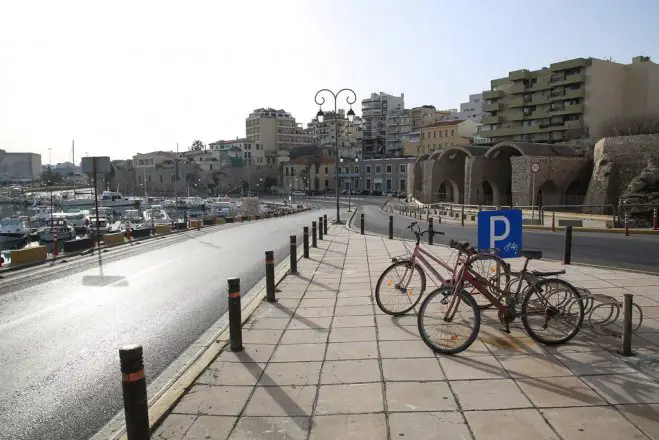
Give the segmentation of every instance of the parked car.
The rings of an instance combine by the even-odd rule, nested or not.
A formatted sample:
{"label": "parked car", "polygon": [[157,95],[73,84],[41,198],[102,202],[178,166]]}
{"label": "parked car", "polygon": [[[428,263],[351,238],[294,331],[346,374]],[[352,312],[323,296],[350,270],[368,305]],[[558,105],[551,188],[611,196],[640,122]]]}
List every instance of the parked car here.
{"label": "parked car", "polygon": [[360,195],[366,195],[366,196],[370,195],[371,191],[370,193],[370,190],[362,190],[360,193]]}
{"label": "parked car", "polygon": [[382,191],[373,190],[375,191],[371,191],[371,195],[376,196],[382,196]]}
{"label": "parked car", "polygon": [[389,191],[385,193],[384,192],[384,196],[389,197],[393,197],[393,192]]}

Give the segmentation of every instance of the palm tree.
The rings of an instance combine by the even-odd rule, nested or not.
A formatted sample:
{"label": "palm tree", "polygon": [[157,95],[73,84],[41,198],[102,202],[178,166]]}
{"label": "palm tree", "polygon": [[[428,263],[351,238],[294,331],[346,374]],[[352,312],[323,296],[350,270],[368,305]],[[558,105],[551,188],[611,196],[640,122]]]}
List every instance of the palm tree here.
{"label": "palm tree", "polygon": [[199,140],[195,140],[190,147],[190,151],[205,151],[206,147],[203,143],[203,142]]}

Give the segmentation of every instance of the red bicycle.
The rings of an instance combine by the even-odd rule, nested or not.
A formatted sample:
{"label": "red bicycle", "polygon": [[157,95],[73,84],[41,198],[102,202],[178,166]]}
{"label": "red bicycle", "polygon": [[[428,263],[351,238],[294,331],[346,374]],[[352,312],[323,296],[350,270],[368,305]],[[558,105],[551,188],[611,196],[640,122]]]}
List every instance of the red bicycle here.
{"label": "red bicycle", "polygon": [[[465,285],[477,291],[487,299],[497,308],[499,321],[505,326],[504,331],[510,332],[509,325],[519,316],[526,331],[532,339],[547,345],[561,344],[567,342],[577,334],[584,320],[584,306],[578,290],[568,282],[559,278],[542,278],[528,270],[529,260],[542,258],[542,251],[520,251],[519,254],[527,259],[519,275],[524,282],[516,283],[518,290],[512,291],[507,285],[503,288],[484,277],[472,269],[472,264],[479,259],[478,252],[466,243],[451,242],[451,246],[468,256],[457,272],[452,286],[440,287],[427,296],[420,308],[418,316],[418,329],[425,343],[436,352],[444,354],[456,354],[468,348],[476,338],[479,332],[481,321],[480,311],[474,298]],[[517,306],[521,291],[523,296],[521,307]]]}
{"label": "red bicycle", "polygon": [[[379,308],[385,313],[395,316],[403,315],[411,310],[417,305],[426,289],[426,270],[431,274],[438,285],[443,286],[454,284],[454,280],[457,270],[467,256],[463,250],[458,249],[458,255],[453,264],[443,260],[429,252],[421,246],[421,238],[427,234],[444,235],[442,231],[427,230],[422,232],[417,222],[412,222],[408,227],[416,237],[416,244],[410,256],[403,258],[396,257],[392,258],[392,264],[382,273],[377,282],[375,292],[375,298]],[[495,254],[477,252],[472,265],[480,275],[496,284],[500,283],[505,286],[510,280],[510,266],[501,258]],[[482,300],[481,308],[487,308],[492,304],[475,290],[474,292],[477,304]]]}

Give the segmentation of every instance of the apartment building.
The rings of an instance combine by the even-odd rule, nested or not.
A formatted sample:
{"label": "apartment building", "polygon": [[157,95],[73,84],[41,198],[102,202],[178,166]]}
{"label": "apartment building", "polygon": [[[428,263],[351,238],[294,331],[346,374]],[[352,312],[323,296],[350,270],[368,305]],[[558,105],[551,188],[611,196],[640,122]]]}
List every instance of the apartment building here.
{"label": "apartment building", "polygon": [[335,159],[330,157],[320,157],[316,158],[310,157],[299,157],[282,164],[283,179],[282,180],[284,189],[293,191],[300,190],[304,191],[310,189],[323,191],[335,188],[336,175],[335,174]]}
{"label": "apartment building", "polygon": [[468,102],[462,103],[460,105],[460,109],[457,115],[458,119],[465,120],[471,120],[477,123],[477,124],[481,124],[482,120],[482,93],[477,94],[470,94]]}
{"label": "apartment building", "polygon": [[265,151],[289,150],[295,147],[311,145],[314,137],[298,124],[293,116],[289,113],[282,109],[278,110],[270,108],[261,108],[253,111],[246,119],[246,137],[248,141],[262,144]]}
{"label": "apartment building", "polygon": [[19,152],[9,152],[0,149],[0,181],[16,181],[31,182],[39,180],[41,176],[42,167],[40,154]]}
{"label": "apartment building", "polygon": [[610,118],[626,115],[659,114],[659,66],[651,61],[648,56],[633,57],[631,65],[593,58],[580,58],[554,63],[541,69],[532,71],[525,69],[509,72],[508,77],[491,80],[491,90],[483,92],[483,128],[480,134],[497,142],[504,140],[522,140],[532,142],[563,142],[570,139],[587,137],[596,138],[601,137]]}
{"label": "apartment building", "polygon": [[336,135],[338,135],[339,145],[339,157],[356,157],[362,155],[363,135],[363,120],[359,117],[354,117],[352,123],[346,116],[345,110],[339,109],[337,113],[333,111],[325,112],[323,122],[319,122],[317,118],[312,119],[307,126],[307,132],[313,136],[314,144],[321,147],[328,156],[336,156]]}
{"label": "apartment building", "polygon": [[260,142],[253,142],[245,138],[238,138],[234,140],[221,140],[208,145],[209,152],[213,153],[219,160],[219,155],[222,152],[240,150],[240,155],[243,159],[245,165],[258,167],[276,163],[276,160],[270,157],[265,155],[265,150],[264,145]]}
{"label": "apartment building", "polygon": [[455,146],[468,145],[472,143],[472,140],[476,134],[479,126],[472,120],[447,120],[437,122],[421,129],[421,135],[419,144],[419,155],[424,154],[432,153],[441,149]]}
{"label": "apartment building", "polygon": [[410,130],[410,118],[411,112],[409,109],[397,108],[389,112],[386,117],[386,151],[388,156],[400,156],[402,153],[402,148],[403,140],[409,136]]}
{"label": "apartment building", "polygon": [[391,191],[407,191],[407,182],[408,166],[414,163],[415,157],[401,157],[399,158],[366,159],[359,162],[360,178],[351,186],[355,189],[362,189],[372,191],[380,191],[384,192]]}
{"label": "apartment building", "polygon": [[372,93],[370,97],[362,100],[363,137],[364,143],[363,153],[364,157],[384,156],[388,154],[386,138],[387,139],[386,123],[387,115],[394,110],[400,110],[404,109],[404,93],[400,97],[381,92],[378,94]]}

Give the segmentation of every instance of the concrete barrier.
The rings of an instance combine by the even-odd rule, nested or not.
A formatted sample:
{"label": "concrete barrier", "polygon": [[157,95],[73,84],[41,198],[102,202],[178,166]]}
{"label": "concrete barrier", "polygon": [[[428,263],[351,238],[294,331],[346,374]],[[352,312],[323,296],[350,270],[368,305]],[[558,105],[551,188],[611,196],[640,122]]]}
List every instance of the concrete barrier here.
{"label": "concrete barrier", "polygon": [[155,227],[155,231],[156,235],[163,235],[168,234],[172,232],[171,226],[162,224],[163,225],[156,225]]}
{"label": "concrete barrier", "polygon": [[218,217],[217,220],[217,224],[221,225],[225,224],[226,220],[224,217]]}
{"label": "concrete barrier", "polygon": [[82,239],[68,240],[63,242],[63,253],[69,253],[78,252],[92,248],[94,244],[91,238],[80,238]]}
{"label": "concrete barrier", "polygon": [[215,225],[215,218],[204,218],[203,221],[203,225],[206,226],[211,226]]}
{"label": "concrete barrier", "polygon": [[176,223],[175,226],[177,230],[183,230],[187,229],[187,223],[185,222],[178,222],[180,223]]}
{"label": "concrete barrier", "polygon": [[583,220],[569,219],[558,219],[558,226],[560,227],[569,226],[578,227],[582,227],[583,225]]}
{"label": "concrete barrier", "polygon": [[114,233],[110,234],[107,234],[103,235],[103,242],[105,245],[112,244],[123,243],[124,241],[124,234],[122,233]]}
{"label": "concrete barrier", "polygon": [[250,215],[249,217],[248,215],[248,220],[251,221],[255,220],[255,216],[254,215]]}
{"label": "concrete barrier", "polygon": [[12,250],[10,254],[11,262],[12,265],[29,263],[41,261],[45,261],[47,258],[48,249],[47,246],[37,246],[35,247],[31,247],[18,250]]}
{"label": "concrete barrier", "polygon": [[149,228],[140,228],[138,229],[131,229],[131,237],[134,238],[142,238],[147,237],[151,235],[151,229]]}

